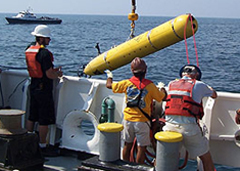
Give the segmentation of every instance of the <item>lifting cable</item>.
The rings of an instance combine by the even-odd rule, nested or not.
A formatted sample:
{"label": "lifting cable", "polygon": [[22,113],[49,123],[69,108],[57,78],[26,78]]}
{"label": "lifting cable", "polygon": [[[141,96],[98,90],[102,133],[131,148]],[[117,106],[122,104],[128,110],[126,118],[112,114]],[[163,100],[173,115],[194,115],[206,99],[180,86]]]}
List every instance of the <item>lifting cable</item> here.
{"label": "lifting cable", "polygon": [[136,9],[136,4],[135,0],[132,0],[132,12],[128,14],[128,18],[131,22],[132,20],[131,25],[131,32],[129,38],[134,38],[135,36],[134,37],[135,27],[135,21],[138,20],[138,15],[139,14],[135,13]]}
{"label": "lifting cable", "polygon": [[190,63],[188,52],[187,42],[186,38],[187,40],[186,36],[186,32],[188,21],[189,19],[191,22],[192,33],[193,35],[194,45],[196,57],[197,62],[197,66],[199,67],[198,56],[196,44],[195,35],[193,25],[193,17],[191,15],[190,13],[189,15],[186,22],[184,30],[184,36],[186,51],[187,61],[189,65]]}

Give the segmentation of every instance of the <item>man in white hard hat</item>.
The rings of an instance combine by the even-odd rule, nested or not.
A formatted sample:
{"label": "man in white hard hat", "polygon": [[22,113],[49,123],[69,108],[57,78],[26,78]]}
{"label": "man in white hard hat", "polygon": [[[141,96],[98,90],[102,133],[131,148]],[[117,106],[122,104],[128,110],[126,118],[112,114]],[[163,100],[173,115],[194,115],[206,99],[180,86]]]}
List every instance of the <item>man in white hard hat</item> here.
{"label": "man in white hard hat", "polygon": [[47,25],[38,25],[35,29],[31,34],[36,37],[36,44],[29,47],[25,52],[26,56],[26,61],[28,69],[29,74],[31,78],[30,91],[30,112],[29,117],[27,123],[27,127],[28,131],[33,132],[35,122],[38,122],[39,126],[39,144],[42,150],[44,156],[56,156],[57,154],[56,152],[51,150],[47,147],[47,143],[46,139],[48,132],[48,126],[55,123],[54,103],[53,98],[52,89],[53,91],[53,80],[58,78],[62,76],[61,68],[54,68],[53,61],[53,56],[51,52],[45,47],[49,44],[51,35],[50,30]]}

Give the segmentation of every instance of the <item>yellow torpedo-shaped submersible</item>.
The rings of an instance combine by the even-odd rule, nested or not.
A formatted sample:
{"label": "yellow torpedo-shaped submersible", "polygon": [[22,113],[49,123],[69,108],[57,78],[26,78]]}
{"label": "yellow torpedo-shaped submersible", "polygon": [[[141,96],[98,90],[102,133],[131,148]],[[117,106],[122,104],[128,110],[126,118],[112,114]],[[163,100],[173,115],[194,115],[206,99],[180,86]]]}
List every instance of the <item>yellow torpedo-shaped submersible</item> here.
{"label": "yellow torpedo-shaped submersible", "polygon": [[154,28],[119,45],[103,53],[96,57],[88,63],[83,72],[87,75],[94,75],[103,74],[105,69],[113,70],[125,65],[131,62],[136,56],[141,58],[160,50],[164,48],[174,44],[184,39],[184,34],[188,38],[193,35],[193,29],[195,34],[198,28],[198,24],[195,18],[190,14],[186,14],[177,17]]}

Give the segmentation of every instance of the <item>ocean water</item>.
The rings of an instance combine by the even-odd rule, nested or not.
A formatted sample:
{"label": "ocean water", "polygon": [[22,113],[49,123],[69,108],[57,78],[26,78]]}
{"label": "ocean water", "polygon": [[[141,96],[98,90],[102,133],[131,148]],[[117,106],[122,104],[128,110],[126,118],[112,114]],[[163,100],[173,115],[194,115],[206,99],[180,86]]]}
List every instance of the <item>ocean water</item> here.
{"label": "ocean water", "polygon": [[[119,45],[128,39],[130,32],[130,22],[126,16],[108,16],[76,15],[51,15],[54,17],[59,17],[64,21],[59,25],[49,25],[52,32],[52,39],[48,47],[53,53],[55,58],[54,62],[56,66],[62,66],[64,74],[69,75],[77,76],[80,68],[85,64],[98,55],[97,49],[95,47],[96,43],[99,43],[101,52],[107,51],[115,45]],[[198,54],[199,64],[203,74],[201,79],[210,85],[214,88],[219,91],[240,92],[240,69],[239,65],[240,53],[240,41],[239,37],[240,33],[240,19],[233,19],[199,18],[195,16],[198,22],[198,30],[195,35]],[[0,65],[2,66],[22,68],[26,67],[25,60],[24,51],[26,47],[30,42],[34,41],[34,37],[30,34],[34,29],[36,25],[9,25],[4,17],[15,15],[13,14],[0,14]],[[147,78],[150,79],[156,83],[161,81],[166,84],[170,81],[179,77],[179,70],[187,61],[185,46],[184,40],[180,42],[148,56],[144,58],[148,66]],[[175,17],[150,17],[140,16],[136,23],[135,35],[139,35]],[[130,64],[113,71],[114,80],[119,80],[131,77]],[[196,60],[193,38],[187,39],[190,62],[197,65]],[[92,76],[92,78],[100,78],[105,79],[105,75]]]}
{"label": "ocean water", "polygon": [[[112,47],[120,44],[124,42],[128,39],[130,32],[130,22],[126,16],[104,16],[82,15],[48,15],[54,17],[59,17],[64,21],[59,25],[49,25],[52,32],[52,39],[48,48],[54,55],[55,60],[54,62],[55,66],[61,66],[65,75],[77,76],[83,65],[87,63],[92,59],[98,55],[97,49],[95,47],[96,43],[99,43],[101,52],[107,51]],[[239,65],[240,55],[240,41],[239,37],[240,33],[240,19],[233,19],[199,18],[195,16],[198,22],[198,30],[195,36],[198,54],[199,64],[202,71],[202,80],[210,85],[218,91],[236,92],[240,92],[240,69]],[[22,69],[26,68],[24,50],[30,42],[34,41],[34,37],[30,34],[37,25],[9,25],[4,17],[16,14],[2,14],[0,16],[0,68],[13,68]],[[170,81],[179,77],[179,70],[183,65],[187,63],[186,51],[184,41],[182,41],[144,58],[148,66],[148,72],[146,77],[156,83],[161,81],[166,84]],[[146,17],[140,16],[136,24],[135,36],[143,33],[175,17]],[[129,64],[113,71],[113,79],[116,80],[126,79],[132,76],[130,69]],[[187,39],[190,62],[197,65],[196,60],[193,38]],[[190,161],[184,170],[192,171],[196,170],[196,163]],[[240,169],[221,166],[216,166],[218,171],[231,171]],[[92,78],[106,79],[105,75],[92,76]]]}

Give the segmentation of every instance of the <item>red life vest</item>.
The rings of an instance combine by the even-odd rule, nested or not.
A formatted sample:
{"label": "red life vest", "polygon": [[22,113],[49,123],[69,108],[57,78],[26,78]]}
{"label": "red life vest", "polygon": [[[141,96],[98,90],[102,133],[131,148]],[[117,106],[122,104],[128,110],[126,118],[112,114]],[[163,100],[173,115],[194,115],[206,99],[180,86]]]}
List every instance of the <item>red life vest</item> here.
{"label": "red life vest", "polygon": [[191,79],[180,79],[180,80],[170,83],[169,88],[167,100],[165,108],[165,114],[168,115],[178,115],[190,117],[196,117],[199,119],[200,119],[204,116],[202,104],[200,103],[195,102],[192,98],[192,91],[195,84],[196,80]]}
{"label": "red life vest", "polygon": [[[25,51],[27,66],[30,77],[37,78],[41,78],[43,77],[43,73],[41,68],[41,64],[36,60],[36,56],[40,49],[41,48],[45,48],[41,46],[31,46]],[[49,52],[51,56],[51,60],[53,61],[53,56],[51,52],[49,50]]]}
{"label": "red life vest", "polygon": [[142,89],[143,89],[149,84],[153,82],[147,79],[142,79],[141,84],[141,88],[140,85],[140,79],[134,76],[130,78],[129,81],[133,83],[139,90]]}

